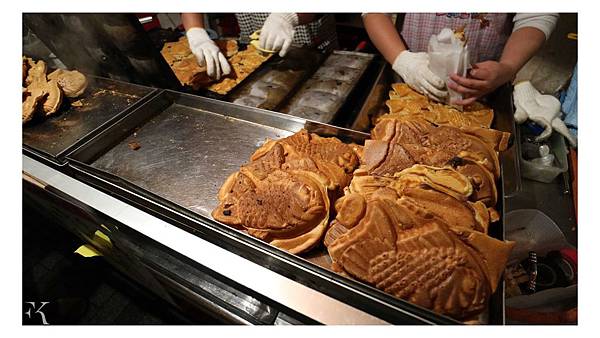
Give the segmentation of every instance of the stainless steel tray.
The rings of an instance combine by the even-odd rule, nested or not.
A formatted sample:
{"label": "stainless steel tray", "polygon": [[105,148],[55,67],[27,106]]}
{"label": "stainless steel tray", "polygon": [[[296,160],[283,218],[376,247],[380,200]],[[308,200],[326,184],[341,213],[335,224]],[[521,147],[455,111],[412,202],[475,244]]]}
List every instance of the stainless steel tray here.
{"label": "stainless steel tray", "polygon": [[275,72],[282,72],[291,71],[285,82],[284,88],[286,95],[279,95],[275,98],[262,101],[254,107],[270,110],[276,110],[290,98],[296,91],[300,84],[312,74],[325,58],[324,54],[318,51],[306,48],[291,48],[285,58],[274,57],[263,67],[248,78],[246,82],[232,91],[228,98],[228,102],[233,102],[237,99],[248,98],[252,98],[251,93],[252,86],[257,82],[263,82],[278,86],[278,84],[270,83],[266,80],[269,76]]}
{"label": "stainless steel tray", "polygon": [[[249,159],[250,154],[268,137],[283,137],[304,128],[324,136],[335,136],[346,142],[363,143],[368,134],[312,122],[282,114],[169,91],[164,91],[99,134],[67,157],[76,177],[173,223],[188,231],[285,276],[393,323],[431,323],[446,324],[458,322],[389,295],[366,284],[337,275],[320,265],[325,258],[319,250],[304,258],[282,251],[237,230],[212,220],[210,213],[216,202],[216,194],[226,177]],[[134,140],[142,147],[134,151],[127,145]]]}
{"label": "stainless steel tray", "polygon": [[99,77],[87,75],[89,83],[86,92],[80,100],[81,106],[75,106],[65,103],[58,114],[44,120],[25,125],[22,132],[22,140],[25,147],[54,161],[61,162],[64,155],[86,141],[96,132],[116,119],[126,113],[157,92],[152,88]]}
{"label": "stainless steel tray", "polygon": [[[277,113],[247,114],[236,105],[221,106],[209,101],[202,101],[209,104],[198,105],[194,97],[168,91],[164,91],[138,110],[135,115],[149,120],[133,123],[106,138],[113,146],[92,162],[87,162],[93,167],[129,181],[159,196],[207,217],[217,204],[216,196],[220,186],[228,176],[249,160],[252,153],[265,142],[267,138],[276,139],[286,137],[306,126],[305,120],[283,118]],[[365,135],[356,132],[346,131],[353,141],[360,141]],[[139,146],[139,150],[132,150],[133,141]],[[312,125],[314,129],[324,132],[320,126]]]}
{"label": "stainless steel tray", "polygon": [[[202,215],[208,217],[217,204],[216,196],[222,182],[248,160],[252,153],[269,138],[276,139],[288,136],[293,132],[194,108],[182,104],[174,103],[148,121],[133,133],[92,163],[94,167],[130,181],[165,198]],[[132,150],[128,142],[137,142],[141,147],[137,150]]]}

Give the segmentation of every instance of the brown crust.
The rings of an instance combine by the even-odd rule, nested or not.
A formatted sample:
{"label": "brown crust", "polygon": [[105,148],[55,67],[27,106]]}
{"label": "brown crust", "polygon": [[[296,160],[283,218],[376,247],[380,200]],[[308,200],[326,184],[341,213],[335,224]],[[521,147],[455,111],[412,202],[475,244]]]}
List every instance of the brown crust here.
{"label": "brown crust", "polygon": [[63,93],[58,84],[57,80],[52,80],[43,84],[48,94],[43,104],[43,111],[45,112],[45,116],[49,116],[57,113],[62,103],[63,97]]}
{"label": "brown crust", "polygon": [[223,95],[227,93],[256,69],[272,55],[263,56],[251,46],[242,51],[238,50],[237,40],[216,40],[215,42],[223,54],[227,57],[232,69],[232,73],[216,82],[207,75],[205,66],[200,66],[190,48],[186,37],[182,37],[179,41],[166,43],[162,48],[161,53],[171,68],[182,85],[191,87],[195,90],[205,88]]}
{"label": "brown crust", "polygon": [[60,69],[58,69],[47,75],[47,78],[49,81],[56,80],[61,89],[65,95],[70,98],[75,98],[83,94],[87,87],[88,83],[87,79],[85,75],[75,70],[71,71]]}
{"label": "brown crust", "polygon": [[277,141],[269,140],[254,152],[249,163],[242,166],[239,172],[230,175],[218,192],[219,204],[212,212],[213,218],[226,224],[245,229],[247,233],[292,253],[303,253],[321,242],[327,228],[331,208],[329,198],[341,194],[344,187],[349,184],[352,173],[359,163],[353,148],[333,138],[322,138],[302,130],[291,136]]}
{"label": "brown crust", "polygon": [[29,68],[29,62],[27,57],[23,56],[22,61],[22,84],[25,85],[25,83],[27,76]]}
{"label": "brown crust", "polygon": [[[360,224],[342,235],[327,247],[336,267],[357,279],[367,282],[386,292],[437,312],[459,318],[463,318],[482,311],[491,292],[491,288],[484,270],[478,262],[479,258],[476,252],[465,245],[442,223],[431,222],[421,225],[410,225],[406,228],[397,227],[388,215],[390,204],[383,204],[381,200],[376,199],[369,202],[367,212]],[[402,213],[412,213],[407,209],[403,209]]]}
{"label": "brown crust", "polygon": [[46,82],[46,63],[41,60],[36,62],[29,58],[26,58],[29,68],[26,79],[25,80],[25,84],[28,86],[35,82]]}
{"label": "brown crust", "polygon": [[491,126],[494,116],[493,110],[478,102],[472,104],[464,107],[462,111],[450,106],[431,101],[425,96],[413,90],[407,85],[403,83],[392,84],[393,91],[390,91],[390,100],[385,102],[389,109],[389,114],[382,115],[378,120],[385,119],[395,119],[406,121],[421,118],[433,123],[440,125],[448,125],[456,127],[477,127],[488,128]]}
{"label": "brown crust", "polygon": [[[480,133],[472,128],[467,131],[455,127],[445,126],[437,127],[422,119],[403,121],[392,119],[382,119],[371,132],[372,139],[398,144],[407,149],[411,147],[414,151],[427,152],[427,156],[413,157],[414,161],[442,167],[443,162],[455,157],[465,158],[480,163],[493,173],[495,178],[499,177],[500,171],[498,155],[494,148],[498,148],[505,138],[497,131]],[[485,138],[481,135],[494,135],[499,137],[494,138],[498,143],[494,144],[490,137]],[[432,161],[437,155],[441,156],[438,161]]]}
{"label": "brown crust", "polygon": [[41,89],[42,88],[32,89],[32,92],[27,91],[27,95],[25,99],[22,104],[22,125],[30,121],[34,118],[36,113],[40,111],[40,107],[45,99],[48,93]]}
{"label": "brown crust", "polygon": [[[325,244],[332,259],[332,269],[373,285],[386,292],[437,312],[459,318],[469,318],[484,310],[490,295],[495,290],[513,244],[493,239],[485,234],[490,218],[486,206],[480,202],[473,203],[453,197],[445,192],[462,191],[468,196],[469,189],[461,189],[460,185],[450,184],[451,190],[444,184],[438,185],[434,183],[447,182],[444,173],[448,172],[457,177],[462,176],[451,169],[439,169],[422,166],[416,166],[393,177],[355,176],[338,210],[338,215],[326,235]],[[345,198],[359,200],[362,195],[366,204],[365,212],[356,212],[357,208]],[[468,186],[468,181],[464,176],[461,181]],[[441,175],[440,180],[434,175]]]}

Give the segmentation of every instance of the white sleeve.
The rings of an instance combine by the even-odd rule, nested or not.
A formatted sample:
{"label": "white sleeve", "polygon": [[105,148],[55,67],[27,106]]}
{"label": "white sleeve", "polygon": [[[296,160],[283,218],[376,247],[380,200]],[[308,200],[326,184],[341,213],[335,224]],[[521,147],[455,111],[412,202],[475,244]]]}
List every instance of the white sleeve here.
{"label": "white sleeve", "polygon": [[516,13],[513,19],[513,32],[521,28],[526,27],[531,27],[536,28],[540,30],[544,33],[547,41],[555,27],[559,17],[559,13]]}

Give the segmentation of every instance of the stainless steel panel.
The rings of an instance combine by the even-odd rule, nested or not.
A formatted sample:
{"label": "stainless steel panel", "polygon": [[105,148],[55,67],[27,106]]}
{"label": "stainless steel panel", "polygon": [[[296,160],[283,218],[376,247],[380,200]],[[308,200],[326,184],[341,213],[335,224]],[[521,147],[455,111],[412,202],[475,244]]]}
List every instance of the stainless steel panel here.
{"label": "stainless steel panel", "polygon": [[[241,165],[247,162],[251,154],[264,143],[267,138],[276,139],[289,136],[292,132],[179,104],[173,104],[122,141],[92,164],[96,168],[103,170],[132,182],[162,197],[207,217],[218,203],[216,196],[220,186],[230,174],[238,170]],[[134,141],[141,146],[138,150],[132,150],[128,144]]]}
{"label": "stainless steel panel", "polygon": [[[336,136],[351,142],[360,142],[368,135],[326,125],[311,122],[282,114],[231,104],[209,99],[165,91],[116,125],[99,136],[99,142],[106,151],[100,151],[101,157],[90,155],[91,161],[82,160],[93,167],[128,181],[159,196],[207,217],[217,204],[217,192],[227,177],[248,161],[252,153],[268,139],[278,139],[286,137],[303,128],[324,135]],[[141,147],[135,151],[128,145],[134,141]]]}
{"label": "stainless steel panel", "polygon": [[[293,309],[314,320],[326,324],[385,324],[387,322],[289,278],[283,276],[221,247],[140,210],[108,194],[102,192],[82,182],[70,177],[26,156],[23,156],[23,171],[41,181],[51,184],[48,188],[61,193],[80,204],[90,208],[119,223],[125,225],[150,239],[170,248],[207,268],[288,308]],[[97,204],[98,199],[106,201],[101,205]]]}

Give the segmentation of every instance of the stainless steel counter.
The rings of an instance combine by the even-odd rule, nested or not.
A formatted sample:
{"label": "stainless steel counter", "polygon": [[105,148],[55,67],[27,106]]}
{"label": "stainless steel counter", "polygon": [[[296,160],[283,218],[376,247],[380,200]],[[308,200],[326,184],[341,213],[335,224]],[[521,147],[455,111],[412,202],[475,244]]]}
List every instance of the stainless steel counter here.
{"label": "stainless steel counter", "polygon": [[[62,220],[67,228],[93,245],[117,266],[168,301],[177,304],[175,293],[165,286],[168,280],[178,286],[178,291],[200,298],[205,306],[217,308],[222,315],[230,321],[242,323],[261,323],[251,312],[274,311],[273,306],[260,309],[261,304],[278,304],[277,314],[273,314],[271,324],[289,322],[289,318],[296,313],[310,322],[329,324],[385,324],[383,320],[252,262],[139,209],[24,155],[23,160],[23,171],[28,192],[43,205],[51,198],[60,199],[60,203],[50,211]],[[241,285],[241,289],[220,290],[218,285],[209,283],[205,277],[208,273],[215,274],[217,280],[230,280],[226,286]],[[97,236],[99,230],[112,241],[108,244]],[[230,305],[235,308],[228,311],[226,306],[218,304],[231,300]],[[204,293],[197,289],[200,285],[208,288]],[[217,300],[211,298],[211,294],[224,296]],[[245,294],[242,290],[251,291],[255,296]],[[38,197],[45,194],[52,196]]]}
{"label": "stainless steel counter", "polygon": [[[105,138],[106,142],[88,142],[91,146],[79,148],[80,156],[67,157],[72,163],[58,168],[48,166],[35,157],[23,155],[23,169],[27,195],[41,207],[55,200],[49,211],[64,222],[65,227],[98,248],[118,268],[176,306],[182,302],[191,302],[201,310],[214,312],[229,322],[266,324],[283,323],[365,324],[402,323],[453,323],[443,318],[431,317],[426,313],[351,281],[307,265],[302,260],[272,252],[256,239],[239,239],[232,229],[222,229],[208,219],[219,185],[232,171],[237,169],[264,140],[265,136],[279,138],[302,128],[325,135],[355,140],[367,135],[283,115],[195,97],[172,93],[153,97],[138,112],[129,114],[93,137]],[[545,184],[520,179],[518,175],[508,175],[518,171],[518,162],[513,166],[503,157],[503,180],[515,189],[503,189],[505,211],[528,207],[541,208],[564,229],[570,228],[573,215],[569,195],[562,194],[561,181]],[[142,188],[204,217],[203,221],[177,208],[164,204],[150,195],[127,191],[127,187],[107,177],[88,172],[77,161],[92,168],[122,177]],[[110,245],[98,240],[98,230],[112,239]],[[252,247],[251,251],[231,250],[233,246]],[[135,151],[128,146],[133,140],[142,147]],[[243,139],[236,140],[236,130],[243,134]],[[224,137],[228,138],[227,146],[217,140]],[[188,224],[203,225],[191,230]],[[231,147],[235,147],[235,157],[231,156]],[[184,196],[180,195],[181,190],[190,193]],[[190,156],[180,156],[183,151]]]}
{"label": "stainless steel counter", "polygon": [[[94,243],[96,230],[108,235],[114,244],[104,250],[104,254],[115,261],[114,265],[157,292],[168,301],[185,300],[212,312],[225,313],[225,317],[235,322],[270,324],[294,319],[302,323],[347,324],[380,324],[384,323],[443,324],[457,322],[386,294],[370,286],[345,278],[317,265],[311,257],[304,259],[276,249],[263,242],[236,230],[213,221],[208,215],[220,183],[250,155],[266,137],[279,138],[304,128],[325,136],[336,136],[343,140],[360,142],[369,135],[271,112],[168,91],[163,91],[94,136],[85,144],[67,156],[67,164],[57,167],[47,163],[35,153],[24,155],[24,171],[33,183],[30,196],[44,195],[50,201],[49,191],[60,196],[61,200],[51,212],[87,242]],[[74,214],[89,214],[87,225],[72,221]],[[141,148],[131,149],[128,144],[135,140]],[[280,313],[288,319],[276,320]]]}

